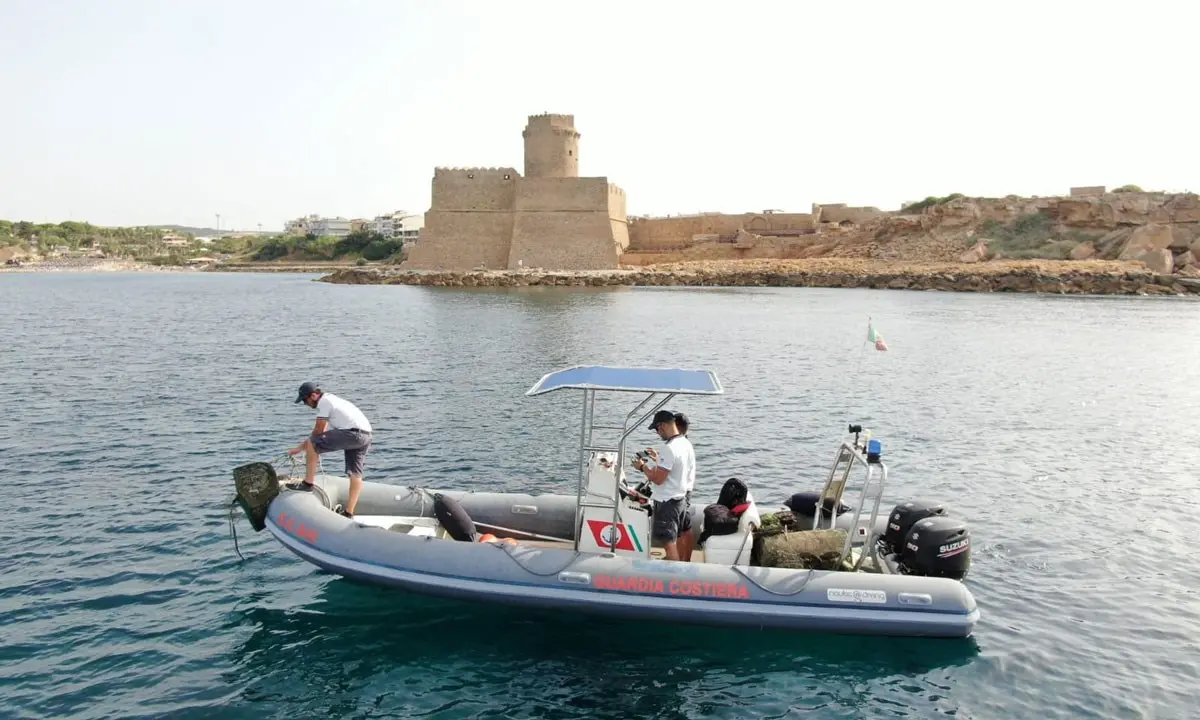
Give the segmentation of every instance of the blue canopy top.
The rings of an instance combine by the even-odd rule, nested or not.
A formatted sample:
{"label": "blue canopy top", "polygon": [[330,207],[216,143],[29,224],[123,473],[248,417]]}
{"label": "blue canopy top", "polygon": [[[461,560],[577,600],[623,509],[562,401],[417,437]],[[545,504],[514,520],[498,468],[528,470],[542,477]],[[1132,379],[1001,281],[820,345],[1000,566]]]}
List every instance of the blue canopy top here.
{"label": "blue canopy top", "polygon": [[583,389],[655,393],[696,394],[714,395],[723,393],[723,388],[715,372],[706,370],[593,366],[576,366],[545,374],[525,395],[532,396],[563,389]]}

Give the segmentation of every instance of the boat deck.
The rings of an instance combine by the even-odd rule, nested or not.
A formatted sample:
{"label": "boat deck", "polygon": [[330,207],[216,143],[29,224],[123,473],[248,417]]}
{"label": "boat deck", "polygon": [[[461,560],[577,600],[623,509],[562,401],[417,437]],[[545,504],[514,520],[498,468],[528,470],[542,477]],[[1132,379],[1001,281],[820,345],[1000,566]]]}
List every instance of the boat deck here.
{"label": "boat deck", "polygon": [[[424,517],[380,515],[355,515],[353,519],[357,524],[417,536],[426,536],[441,539],[451,539],[439,525],[436,518]],[[519,539],[517,544],[527,547],[562,549],[573,547],[573,543],[568,540]],[[705,554],[703,548],[695,548],[690,559],[690,563],[706,563]],[[663,547],[650,547],[650,558],[660,560],[666,559]]]}

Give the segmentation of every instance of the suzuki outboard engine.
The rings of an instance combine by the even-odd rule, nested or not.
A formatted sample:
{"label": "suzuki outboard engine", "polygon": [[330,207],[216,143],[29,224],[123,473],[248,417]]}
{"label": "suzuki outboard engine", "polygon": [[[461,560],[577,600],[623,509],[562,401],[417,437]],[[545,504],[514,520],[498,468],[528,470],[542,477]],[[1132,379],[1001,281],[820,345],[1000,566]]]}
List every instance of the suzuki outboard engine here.
{"label": "suzuki outboard engine", "polygon": [[905,540],[912,526],[920,520],[930,517],[947,515],[945,508],[941,503],[933,503],[918,501],[910,501],[897,505],[893,508],[889,517],[887,527],[882,540],[884,554],[894,554],[899,556],[903,548]]}
{"label": "suzuki outboard engine", "polygon": [[965,523],[960,520],[945,516],[936,516],[923,519],[915,523],[909,531],[899,557],[898,568],[902,574],[946,578],[961,580],[966,576],[970,565],[970,542],[969,531]]}

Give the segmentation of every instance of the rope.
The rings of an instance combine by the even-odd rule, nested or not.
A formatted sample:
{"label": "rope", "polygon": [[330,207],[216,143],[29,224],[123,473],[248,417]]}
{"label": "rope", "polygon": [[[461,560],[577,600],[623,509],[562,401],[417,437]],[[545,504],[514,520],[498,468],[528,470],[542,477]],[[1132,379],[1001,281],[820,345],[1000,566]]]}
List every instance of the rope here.
{"label": "rope", "polygon": [[235,519],[235,515],[237,504],[237,496],[236,493],[230,505],[228,518],[229,522],[229,526],[235,549],[235,551],[242,560],[246,560],[241,553],[236,533]]}
{"label": "rope", "polygon": [[798,594],[804,591],[811,580],[813,576],[813,570],[809,569],[808,574],[804,581],[799,588],[794,591],[785,593],[775,591],[764,586],[756,580],[748,575],[737,566],[731,566],[733,570],[764,591],[770,594],[782,597],[790,597]]}
{"label": "rope", "polygon": [[406,486],[406,489],[410,492],[419,494],[421,498],[421,505],[419,515],[424,517],[425,499],[428,497],[430,501],[436,503],[436,501],[431,492],[422,486]]}
{"label": "rope", "polygon": [[572,557],[560,568],[547,573],[540,573],[532,570],[524,565],[510,552],[508,547],[499,543],[487,543],[497,547],[522,569],[531,574],[538,577],[547,577],[561,573],[571,566],[578,558],[580,554],[578,551],[574,551]]}

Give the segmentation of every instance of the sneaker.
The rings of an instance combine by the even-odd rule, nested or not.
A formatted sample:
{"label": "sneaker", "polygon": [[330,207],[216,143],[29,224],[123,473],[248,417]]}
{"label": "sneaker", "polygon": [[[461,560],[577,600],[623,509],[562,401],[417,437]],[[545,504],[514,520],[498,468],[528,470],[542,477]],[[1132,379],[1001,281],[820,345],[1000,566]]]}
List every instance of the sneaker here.
{"label": "sneaker", "polygon": [[335,510],[338,514],[343,516],[347,518],[353,519],[353,515],[344,509],[340,504]]}
{"label": "sneaker", "polygon": [[293,483],[289,483],[286,487],[291,490],[308,492],[313,490],[314,484],[302,481]]}

